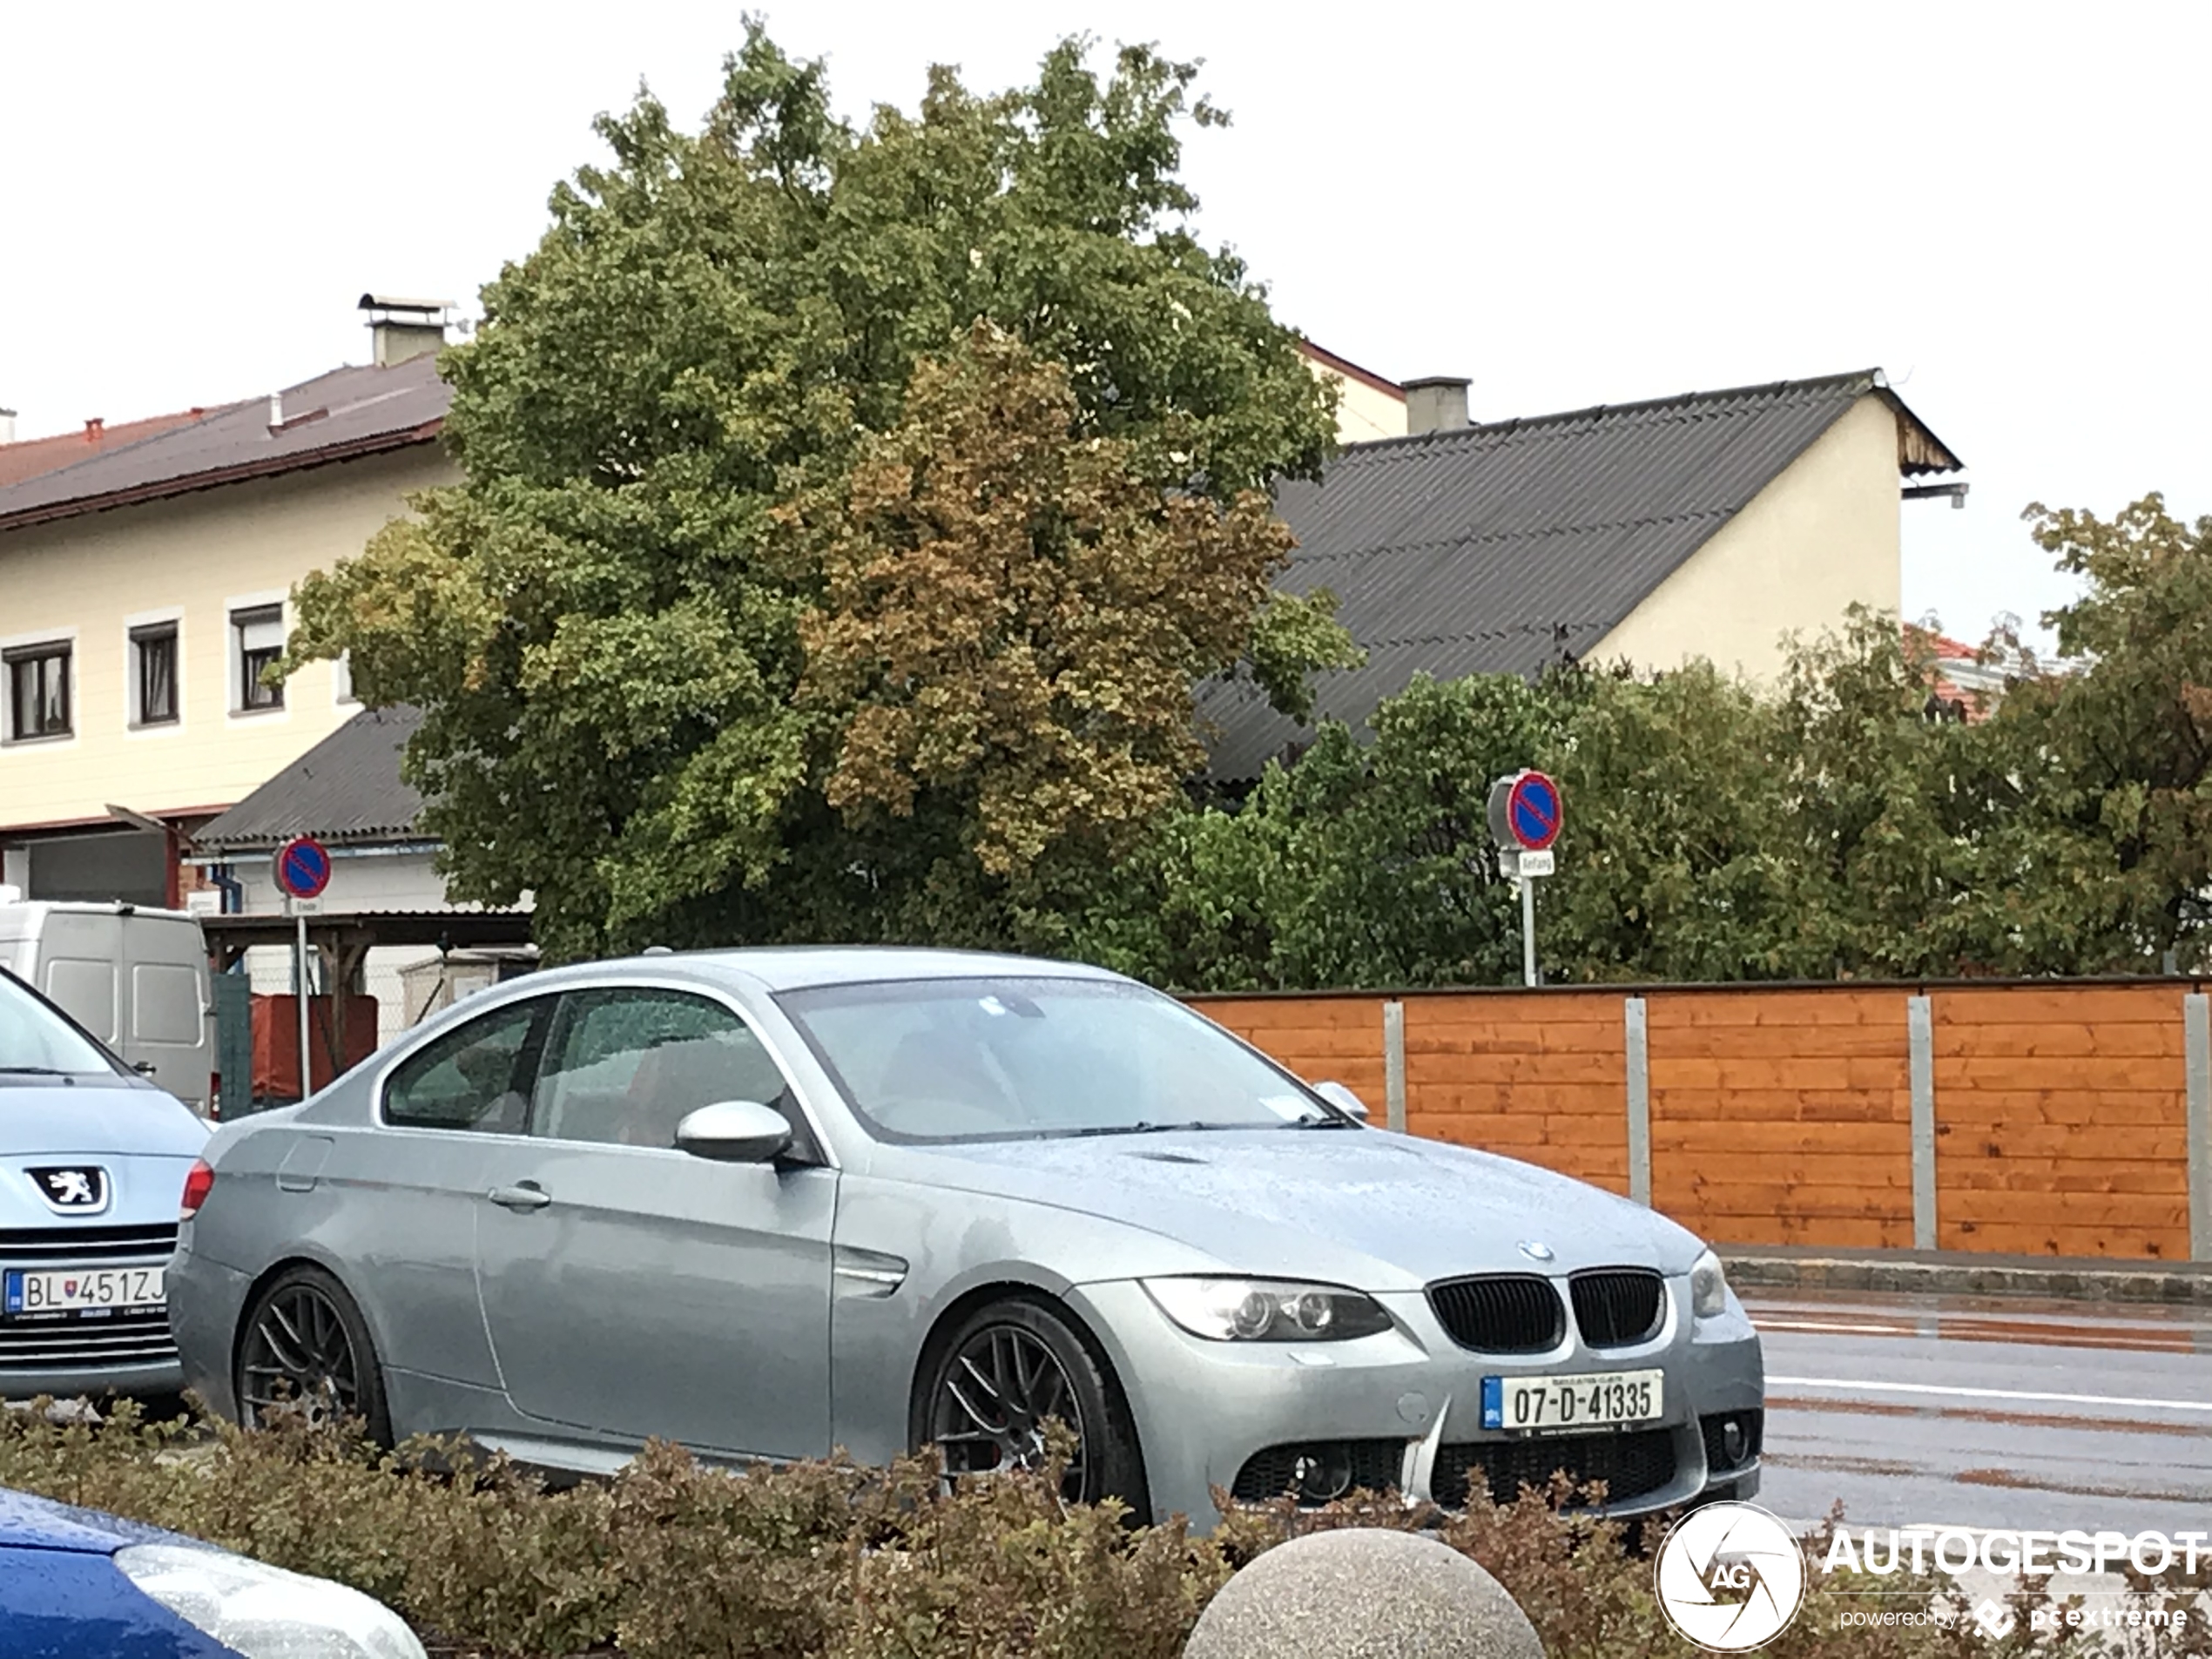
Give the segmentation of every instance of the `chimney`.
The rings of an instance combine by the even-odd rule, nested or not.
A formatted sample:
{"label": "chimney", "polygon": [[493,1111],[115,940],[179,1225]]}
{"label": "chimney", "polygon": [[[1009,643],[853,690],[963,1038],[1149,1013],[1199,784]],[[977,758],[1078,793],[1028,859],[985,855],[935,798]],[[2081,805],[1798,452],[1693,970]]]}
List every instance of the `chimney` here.
{"label": "chimney", "polygon": [[1469,425],[1467,393],[1471,381],[1464,377],[1431,377],[1407,381],[1402,384],[1406,399],[1408,436],[1441,430],[1457,430]]}
{"label": "chimney", "polygon": [[86,442],[96,443],[101,441],[104,435],[104,417],[92,417],[84,421],[84,435]]}
{"label": "chimney", "polygon": [[17,411],[8,408],[0,408],[0,445],[16,442],[15,423]]}
{"label": "chimney", "polygon": [[448,315],[454,308],[451,301],[363,293],[357,308],[369,314],[368,322],[374,342],[373,362],[378,367],[390,367],[439,350],[444,346]]}

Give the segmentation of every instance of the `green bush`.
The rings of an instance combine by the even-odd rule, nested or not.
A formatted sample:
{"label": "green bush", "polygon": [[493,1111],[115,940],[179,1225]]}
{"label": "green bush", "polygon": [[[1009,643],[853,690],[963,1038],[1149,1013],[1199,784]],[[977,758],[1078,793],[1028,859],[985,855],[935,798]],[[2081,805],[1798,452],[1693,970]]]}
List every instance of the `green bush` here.
{"label": "green bush", "polygon": [[[1689,1653],[1656,1607],[1650,1568],[1622,1525],[1566,1513],[1567,1487],[1452,1516],[1414,1511],[1396,1499],[1360,1497],[1305,1512],[1285,1501],[1239,1509],[1209,1538],[1181,1526],[1133,1527],[1118,1508],[1063,1506],[1054,1472],[943,1489],[933,1462],[911,1459],[885,1471],[840,1460],[735,1474],[701,1466],[676,1447],[654,1445],[615,1478],[554,1488],[510,1465],[448,1443],[415,1442],[387,1454],[348,1432],[287,1423],[250,1433],[226,1425],[146,1424],[125,1404],[105,1424],[54,1422],[41,1410],[0,1411],[0,1484],[162,1525],[293,1569],[334,1578],[388,1602],[416,1625],[436,1652],[533,1659],[591,1654],[664,1659],[1177,1659],[1202,1608],[1238,1566],[1293,1534],[1339,1526],[1428,1527],[1494,1574],[1528,1614],[1552,1659]],[[2045,1600],[2040,1585],[2016,1597],[2017,1629],[1999,1642],[1963,1628],[1841,1629],[1849,1598],[1815,1573],[1804,1611],[1770,1652],[1780,1659],[1938,1659],[2114,1650],[2083,1634],[2033,1635],[2027,1615]],[[2147,1633],[2142,1654],[2211,1653],[2201,1614],[2190,1637]],[[1882,1588],[1939,1595],[1939,1581],[1889,1578]]]}

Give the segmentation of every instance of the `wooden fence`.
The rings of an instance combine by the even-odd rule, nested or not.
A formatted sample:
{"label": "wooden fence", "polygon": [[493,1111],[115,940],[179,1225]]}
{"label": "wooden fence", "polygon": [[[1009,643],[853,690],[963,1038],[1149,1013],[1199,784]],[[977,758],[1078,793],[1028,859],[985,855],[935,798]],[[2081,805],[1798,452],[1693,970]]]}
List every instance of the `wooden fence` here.
{"label": "wooden fence", "polygon": [[1646,1202],[1719,1244],[1952,1250],[2168,1261],[2212,1258],[2212,1021],[2202,985],[2160,980],[2125,984],[1569,989],[1195,998],[1193,1004],[1309,1079],[1346,1082],[1394,1128],[1524,1158]]}

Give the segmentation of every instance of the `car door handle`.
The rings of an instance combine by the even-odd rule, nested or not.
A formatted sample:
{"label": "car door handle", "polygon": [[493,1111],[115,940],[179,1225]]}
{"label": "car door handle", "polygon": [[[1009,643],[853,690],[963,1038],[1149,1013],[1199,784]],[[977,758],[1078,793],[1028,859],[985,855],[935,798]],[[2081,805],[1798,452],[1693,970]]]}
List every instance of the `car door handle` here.
{"label": "car door handle", "polygon": [[487,1195],[491,1202],[515,1211],[526,1211],[542,1209],[552,1202],[551,1195],[535,1183],[526,1181],[515,1185],[493,1188]]}

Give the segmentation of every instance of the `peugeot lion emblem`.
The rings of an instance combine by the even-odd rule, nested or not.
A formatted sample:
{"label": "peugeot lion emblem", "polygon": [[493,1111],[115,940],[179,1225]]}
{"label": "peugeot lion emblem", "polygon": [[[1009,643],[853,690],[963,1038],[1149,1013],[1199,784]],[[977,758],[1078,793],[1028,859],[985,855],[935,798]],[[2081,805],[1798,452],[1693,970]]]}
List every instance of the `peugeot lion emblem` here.
{"label": "peugeot lion emblem", "polygon": [[1548,1245],[1540,1241],[1521,1240],[1518,1247],[1522,1253],[1532,1260],[1539,1262],[1548,1262],[1554,1259],[1554,1252]]}
{"label": "peugeot lion emblem", "polygon": [[50,1208],[58,1213],[74,1215],[96,1214],[106,1209],[109,1199],[109,1183],[106,1170],[96,1166],[63,1166],[27,1169],[26,1172]]}

